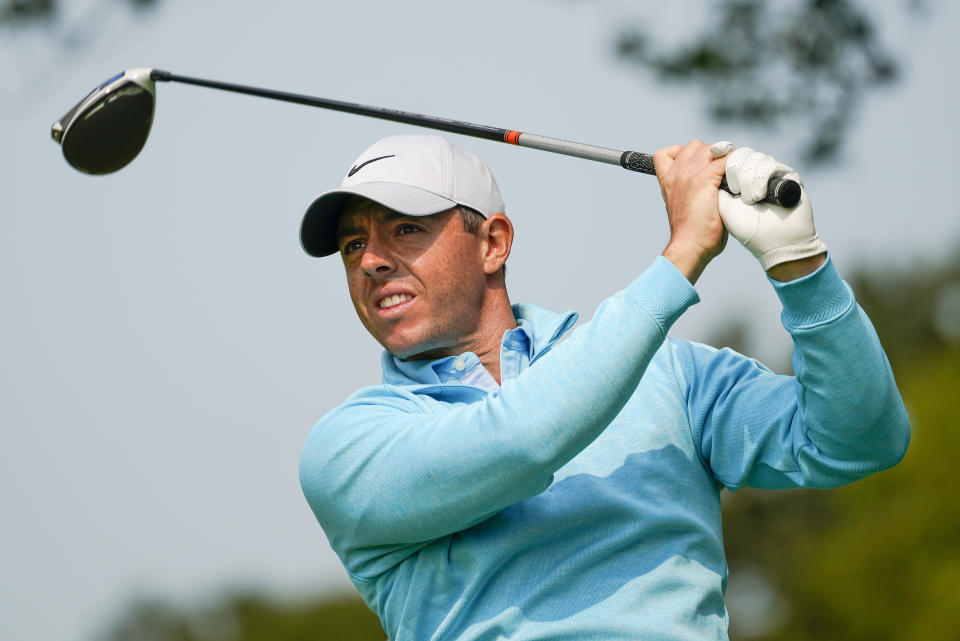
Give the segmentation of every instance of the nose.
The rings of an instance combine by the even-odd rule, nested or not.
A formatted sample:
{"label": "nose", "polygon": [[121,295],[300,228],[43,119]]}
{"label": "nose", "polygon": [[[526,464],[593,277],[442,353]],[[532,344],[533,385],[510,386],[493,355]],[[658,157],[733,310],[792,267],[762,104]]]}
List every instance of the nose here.
{"label": "nose", "polygon": [[363,250],[363,254],[361,258],[360,266],[364,273],[371,277],[385,276],[396,270],[396,264],[388,247],[374,238],[369,238]]}

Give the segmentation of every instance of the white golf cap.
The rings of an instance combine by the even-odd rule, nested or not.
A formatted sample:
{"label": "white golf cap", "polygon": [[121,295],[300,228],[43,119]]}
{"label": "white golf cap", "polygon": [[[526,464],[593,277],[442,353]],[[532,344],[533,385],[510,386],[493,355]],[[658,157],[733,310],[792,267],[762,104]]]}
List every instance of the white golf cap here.
{"label": "white golf cap", "polygon": [[346,200],[352,196],[361,196],[402,214],[417,216],[436,214],[460,205],[474,209],[485,217],[504,211],[502,196],[492,173],[485,163],[473,153],[456,146],[440,135],[396,135],[380,139],[359,156],[338,188],[322,193],[309,205],[302,220],[300,236],[302,247],[311,256],[320,257],[337,253],[336,231],[339,213]]}

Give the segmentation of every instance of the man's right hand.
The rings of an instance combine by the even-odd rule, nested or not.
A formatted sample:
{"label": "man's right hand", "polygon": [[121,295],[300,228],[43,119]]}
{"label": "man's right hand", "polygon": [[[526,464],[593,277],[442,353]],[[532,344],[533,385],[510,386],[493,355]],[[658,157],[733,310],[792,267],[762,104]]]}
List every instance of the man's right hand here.
{"label": "man's right hand", "polygon": [[662,254],[683,273],[694,284],[708,263],[723,250],[727,237],[718,209],[718,189],[725,170],[726,160],[723,156],[730,150],[716,145],[712,147],[695,138],[685,146],[677,145],[658,150],[654,155],[654,162],[667,212],[672,236]]}

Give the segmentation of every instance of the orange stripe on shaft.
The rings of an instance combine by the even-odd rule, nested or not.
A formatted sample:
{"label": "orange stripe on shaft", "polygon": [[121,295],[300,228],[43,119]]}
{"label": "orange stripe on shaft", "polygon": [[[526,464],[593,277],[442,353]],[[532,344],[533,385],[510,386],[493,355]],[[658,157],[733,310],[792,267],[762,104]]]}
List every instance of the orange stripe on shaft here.
{"label": "orange stripe on shaft", "polygon": [[517,145],[519,137],[523,132],[516,131],[510,130],[512,131],[507,131],[504,137],[504,141],[510,144]]}

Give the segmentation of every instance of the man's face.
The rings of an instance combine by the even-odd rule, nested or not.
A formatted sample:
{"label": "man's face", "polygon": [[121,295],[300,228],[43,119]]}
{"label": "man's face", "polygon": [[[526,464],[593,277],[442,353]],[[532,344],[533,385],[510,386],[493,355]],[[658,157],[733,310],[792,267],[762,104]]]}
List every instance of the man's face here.
{"label": "man's face", "polygon": [[430,216],[403,216],[369,200],[351,199],[343,209],[338,222],[338,246],[345,266],[350,296],[359,317],[372,336],[391,353],[402,358],[438,358],[468,351],[479,327],[487,278],[483,270],[481,235],[467,233],[456,208]]}

